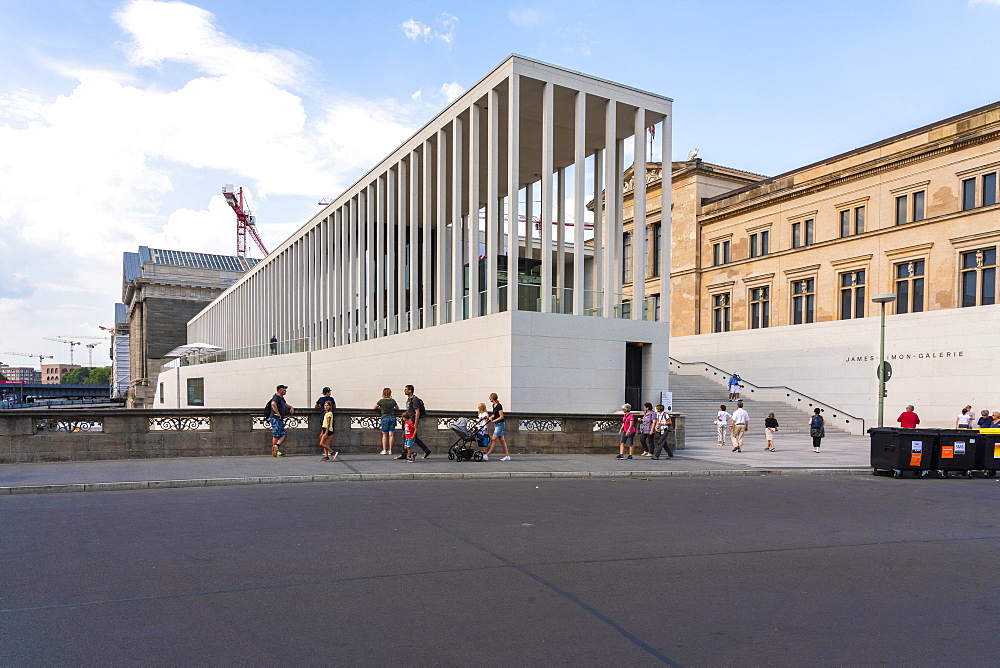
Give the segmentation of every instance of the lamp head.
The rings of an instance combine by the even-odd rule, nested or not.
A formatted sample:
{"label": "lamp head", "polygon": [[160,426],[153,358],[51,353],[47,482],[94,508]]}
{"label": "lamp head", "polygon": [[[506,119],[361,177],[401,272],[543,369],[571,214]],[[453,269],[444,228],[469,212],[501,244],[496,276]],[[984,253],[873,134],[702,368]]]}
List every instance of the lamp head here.
{"label": "lamp head", "polygon": [[883,304],[888,303],[895,301],[896,297],[894,294],[879,294],[881,295],[876,295],[871,298],[872,302]]}

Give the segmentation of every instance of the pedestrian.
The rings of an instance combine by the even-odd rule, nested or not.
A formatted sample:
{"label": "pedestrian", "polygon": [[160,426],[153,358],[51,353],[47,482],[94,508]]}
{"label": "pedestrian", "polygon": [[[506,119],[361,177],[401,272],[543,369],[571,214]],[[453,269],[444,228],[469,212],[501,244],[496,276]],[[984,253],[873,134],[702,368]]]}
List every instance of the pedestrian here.
{"label": "pedestrian", "polygon": [[715,422],[717,429],[718,446],[720,447],[724,446],[727,428],[732,416],[728,411],[726,405],[720,405]]}
{"label": "pedestrian", "polygon": [[330,446],[333,436],[333,422],[334,424],[333,402],[323,402],[323,408],[324,412],[319,444],[324,451],[324,455],[320,461],[330,461],[336,459],[338,452],[332,450]]}
{"label": "pedestrian", "polygon": [[742,401],[737,401],[737,408],[733,413],[730,419],[732,424],[731,431],[731,439],[733,446],[732,452],[742,452],[741,448],[743,439],[746,432],[749,427],[749,416],[746,410],[744,410]]}
{"label": "pedestrian", "polygon": [[[331,416],[335,416],[336,406],[335,400],[331,395],[331,387],[323,387],[321,396],[316,401],[314,407],[320,411],[325,420],[325,414],[326,406],[330,404],[331,410]],[[328,438],[329,443],[332,443],[334,432],[335,417],[331,417]]]}
{"label": "pedestrian", "polygon": [[379,454],[382,455],[391,455],[394,444],[394,434],[396,427],[396,420],[395,413],[398,408],[398,403],[391,397],[391,389],[387,387],[382,390],[382,398],[376,402],[374,409],[380,411],[380,419],[381,441],[382,449]]}
{"label": "pedestrian", "polygon": [[821,408],[815,408],[813,417],[812,415],[809,422],[810,430],[810,435],[813,441],[814,452],[819,453],[820,451],[821,440],[825,437],[825,421],[821,414]]}
{"label": "pedestrian", "polygon": [[1000,428],[1000,411],[994,411],[992,414],[993,422],[990,428]]}
{"label": "pedestrian", "polygon": [[901,428],[906,428],[911,429],[916,428],[920,421],[919,416],[914,411],[914,406],[910,405],[907,405],[904,412],[901,413],[897,420]]}
{"label": "pedestrian", "polygon": [[[622,423],[619,430],[620,442],[620,451],[615,459],[633,459],[634,442],[636,430],[635,417],[631,411],[631,405],[627,403],[622,406]],[[630,452],[626,458],[624,452],[627,444]]]}
{"label": "pedestrian", "polygon": [[655,460],[659,459],[661,451],[666,448],[668,459],[672,459],[674,455],[673,449],[669,446],[669,432],[672,431],[672,420],[663,405],[657,405],[655,415],[654,429],[658,439],[655,453],[651,458]]}
{"label": "pedestrian", "polygon": [[417,427],[411,416],[408,412],[403,412],[402,417],[404,428],[404,450],[403,457],[408,462],[413,462],[414,458],[413,454],[414,440],[416,436]]}
{"label": "pedestrian", "polygon": [[284,424],[284,418],[294,412],[294,408],[285,401],[284,397],[287,392],[287,385],[277,385],[276,391],[268,405],[267,417],[272,429],[272,456],[277,457],[281,457],[285,455],[278,449],[283,443],[287,435]]}
{"label": "pedestrian", "polygon": [[272,334],[269,340],[269,345],[271,355],[277,354],[277,348],[278,340],[275,334]]}
{"label": "pedestrian", "polygon": [[489,423],[490,415],[484,402],[477,405],[477,418],[474,424],[474,430],[478,437],[479,447],[484,456],[483,461],[489,461],[486,454],[489,441],[489,437],[487,429]]}
{"label": "pedestrian", "polygon": [[956,419],[956,429],[970,429],[975,416],[970,406],[963,407]]}
{"label": "pedestrian", "polygon": [[655,440],[654,427],[656,415],[650,402],[646,402],[643,407],[643,414],[639,421],[639,437],[640,443],[643,448],[642,456],[652,456],[655,448]]}
{"label": "pedestrian", "polygon": [[768,451],[775,452],[774,443],[774,436],[779,426],[779,424],[773,412],[769,412],[767,417],[765,420],[765,427],[766,443],[765,450]]}
{"label": "pedestrian", "polygon": [[505,439],[505,413],[496,393],[490,393],[489,398],[493,406],[492,414],[489,420],[494,424],[494,429],[489,448],[484,459],[485,462],[488,456],[493,450],[498,441],[501,445],[505,454],[500,461],[510,461],[509,449]]}
{"label": "pedestrian", "polygon": [[729,396],[729,400],[735,400],[739,399],[741,386],[740,382],[741,380],[739,374],[734,372],[728,381]]}
{"label": "pedestrian", "polygon": [[[404,393],[407,398],[406,406],[406,410],[414,424],[414,431],[413,442],[423,450],[423,457],[426,458],[430,456],[431,452],[419,435],[419,423],[426,415],[426,409],[423,401],[414,394],[414,389],[413,385],[406,385],[404,389]],[[404,459],[403,454],[397,459]]]}
{"label": "pedestrian", "polygon": [[993,421],[991,416],[989,410],[985,409],[981,411],[981,416],[976,423],[979,428],[987,428],[991,427]]}

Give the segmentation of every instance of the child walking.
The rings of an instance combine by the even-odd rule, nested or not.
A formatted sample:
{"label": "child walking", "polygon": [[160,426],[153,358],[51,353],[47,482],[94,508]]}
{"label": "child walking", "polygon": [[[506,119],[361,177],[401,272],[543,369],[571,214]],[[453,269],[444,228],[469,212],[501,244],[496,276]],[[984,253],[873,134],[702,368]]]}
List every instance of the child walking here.
{"label": "child walking", "polygon": [[409,412],[404,412],[401,417],[404,423],[404,450],[407,462],[414,462],[413,450],[416,433],[416,425],[412,420]]}
{"label": "child walking", "polygon": [[324,451],[324,455],[320,461],[331,461],[335,459],[339,453],[331,449],[330,444],[332,441],[334,428],[333,425],[333,402],[323,402],[324,414],[319,440],[319,444]]}

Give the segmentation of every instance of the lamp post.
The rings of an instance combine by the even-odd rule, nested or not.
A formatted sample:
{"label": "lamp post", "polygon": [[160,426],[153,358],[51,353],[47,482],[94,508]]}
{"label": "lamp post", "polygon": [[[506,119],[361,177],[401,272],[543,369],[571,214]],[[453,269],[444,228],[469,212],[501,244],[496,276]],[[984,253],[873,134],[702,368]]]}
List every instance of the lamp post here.
{"label": "lamp post", "polygon": [[884,408],[885,386],[887,375],[885,365],[885,312],[886,304],[895,301],[895,294],[881,294],[872,297],[872,301],[879,304],[881,308],[880,319],[880,344],[879,365],[877,374],[879,379],[878,412],[878,427],[884,427]]}

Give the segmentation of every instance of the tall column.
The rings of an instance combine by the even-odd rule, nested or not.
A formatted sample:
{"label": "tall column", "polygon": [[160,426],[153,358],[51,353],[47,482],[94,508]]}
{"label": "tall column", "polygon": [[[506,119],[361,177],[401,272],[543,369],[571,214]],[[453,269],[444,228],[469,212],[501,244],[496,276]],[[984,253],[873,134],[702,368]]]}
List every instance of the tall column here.
{"label": "tall column", "polygon": [[622,285],[623,268],[622,270],[623,253],[621,246],[623,239],[623,232],[624,210],[623,203],[624,145],[624,138],[616,140],[615,163],[615,170],[616,178],[614,182],[614,225],[613,237],[616,241],[615,254],[615,265],[613,271],[615,293],[621,295],[620,299],[624,300]]}
{"label": "tall column", "polygon": [[479,307],[480,303],[479,297],[480,287],[479,281],[480,231],[480,220],[479,216],[480,202],[480,170],[481,152],[480,148],[481,108],[475,103],[470,107],[469,180],[468,209],[469,283],[468,306],[470,319],[481,315]]}
{"label": "tall column", "polygon": [[616,173],[617,163],[617,134],[616,101],[612,99],[607,102],[605,118],[604,178],[605,192],[604,202],[603,257],[603,317],[613,317],[617,299],[616,281],[614,276],[616,251],[622,240],[614,238],[616,205],[615,184],[620,181],[620,175]]}
{"label": "tall column", "polygon": [[398,204],[397,247],[397,271],[396,275],[397,287],[397,333],[408,331],[410,303],[407,298],[406,286],[408,282],[409,263],[408,252],[408,227],[410,212],[408,208],[408,197],[412,175],[413,157],[411,153],[405,160],[401,160],[399,164],[399,173],[397,183]]}
{"label": "tall column", "polygon": [[499,196],[499,92],[492,88],[489,92],[488,117],[488,146],[487,151],[486,244],[487,266],[486,288],[487,298],[487,313],[492,314],[498,311],[498,290],[497,281],[499,248],[498,247],[500,225]]}
{"label": "tall column", "polygon": [[445,249],[449,231],[447,226],[449,207],[446,199],[447,189],[447,134],[444,126],[437,131],[436,174],[436,230],[435,261],[432,266],[432,274],[435,287],[435,304],[433,325],[440,325],[448,321],[446,297],[447,289],[450,283],[449,264]]}
{"label": "tall column", "polygon": [[542,99],[541,178],[541,204],[539,213],[541,222],[540,247],[541,265],[541,283],[540,288],[541,312],[547,313],[552,311],[552,292],[553,282],[552,259],[552,180],[554,157],[554,138],[553,134],[554,114],[554,91],[552,82],[545,82],[543,88]]}
{"label": "tall column", "polygon": [[584,258],[585,190],[586,148],[585,144],[586,94],[579,90],[576,94],[574,112],[574,212],[573,257],[573,304],[572,311],[574,315],[582,315],[584,307]]}
{"label": "tall column", "polygon": [[563,166],[556,170],[556,214],[555,245],[556,257],[555,266],[558,306],[554,307],[557,312],[566,313],[566,302],[565,304],[567,282],[566,271],[566,198],[566,171]]}
{"label": "tall column", "polygon": [[380,177],[376,177],[375,181],[370,182],[366,188],[367,213],[366,236],[366,252],[364,258],[365,270],[366,338],[370,339],[376,337],[376,306],[377,294],[375,290],[378,260],[376,250],[376,232],[379,225],[376,215],[378,188]]}
{"label": "tall column", "polygon": [[358,194],[350,197],[348,233],[348,259],[347,264],[349,276],[348,289],[348,304],[347,302],[349,339],[350,343],[356,343],[358,339],[357,306],[358,283],[357,278],[357,264],[356,260],[358,243],[357,233],[358,221]]}
{"label": "tall column", "polygon": [[639,106],[634,113],[634,123],[633,152],[634,156],[633,175],[633,271],[632,300],[633,306],[631,315],[633,319],[644,319],[643,307],[645,300],[647,235],[646,222],[646,145],[645,138],[646,130],[645,109]]}
{"label": "tall column", "polygon": [[345,289],[347,278],[345,271],[345,257],[344,250],[346,242],[344,231],[344,204],[334,212],[335,226],[334,249],[335,258],[334,264],[336,276],[334,299],[335,345],[339,346],[344,344],[345,340],[344,317],[345,308],[344,303]]}
{"label": "tall column", "polygon": [[462,176],[464,169],[463,163],[462,136],[463,131],[461,118],[456,116],[452,123],[452,211],[451,215],[452,225],[451,270],[452,284],[451,321],[456,322],[463,319],[463,238],[464,218],[462,210]]}
{"label": "tall column", "polygon": [[420,224],[421,235],[420,248],[421,253],[420,274],[420,284],[422,295],[422,308],[421,317],[418,321],[420,328],[432,326],[432,305],[433,293],[432,286],[435,279],[431,267],[433,243],[432,231],[434,227],[432,208],[433,198],[433,190],[432,185],[434,170],[432,162],[433,158],[433,151],[429,138],[422,143],[422,165],[421,169],[422,183],[422,214]]}
{"label": "tall column", "polygon": [[661,178],[661,216],[660,269],[661,285],[660,308],[660,322],[670,323],[670,290],[672,219],[672,126],[670,116],[665,116],[662,123],[661,132],[661,159],[662,163]]}
{"label": "tall column", "polygon": [[375,316],[375,326],[372,335],[376,337],[384,336],[385,302],[385,228],[386,224],[385,205],[386,191],[385,187],[386,173],[377,177],[375,203],[375,214],[373,224],[375,235],[375,279],[374,284]]}
{"label": "tall column", "polygon": [[398,269],[397,258],[398,254],[397,231],[398,227],[397,202],[397,196],[398,183],[397,174],[401,168],[401,163],[397,163],[395,167],[388,170],[386,176],[386,245],[385,290],[384,294],[386,323],[385,330],[387,336],[396,333],[396,325],[398,314],[397,300],[400,294],[396,286]]}
{"label": "tall column", "polygon": [[525,257],[530,258],[537,259],[534,237],[535,230],[533,218],[535,209],[534,204],[534,182],[529,182],[525,187]]}
{"label": "tall column", "polygon": [[508,103],[508,205],[509,213],[507,227],[507,251],[508,261],[507,296],[508,300],[507,309],[512,312],[518,310],[519,248],[519,217],[520,161],[519,149],[520,127],[520,98],[519,77],[516,73],[512,73],[509,80]]}
{"label": "tall column", "polygon": [[409,255],[409,323],[407,332],[419,328],[420,318],[420,256],[421,252],[420,233],[420,215],[419,202],[420,180],[425,171],[425,166],[419,163],[420,147],[412,151],[410,155],[409,194],[410,198]]}

